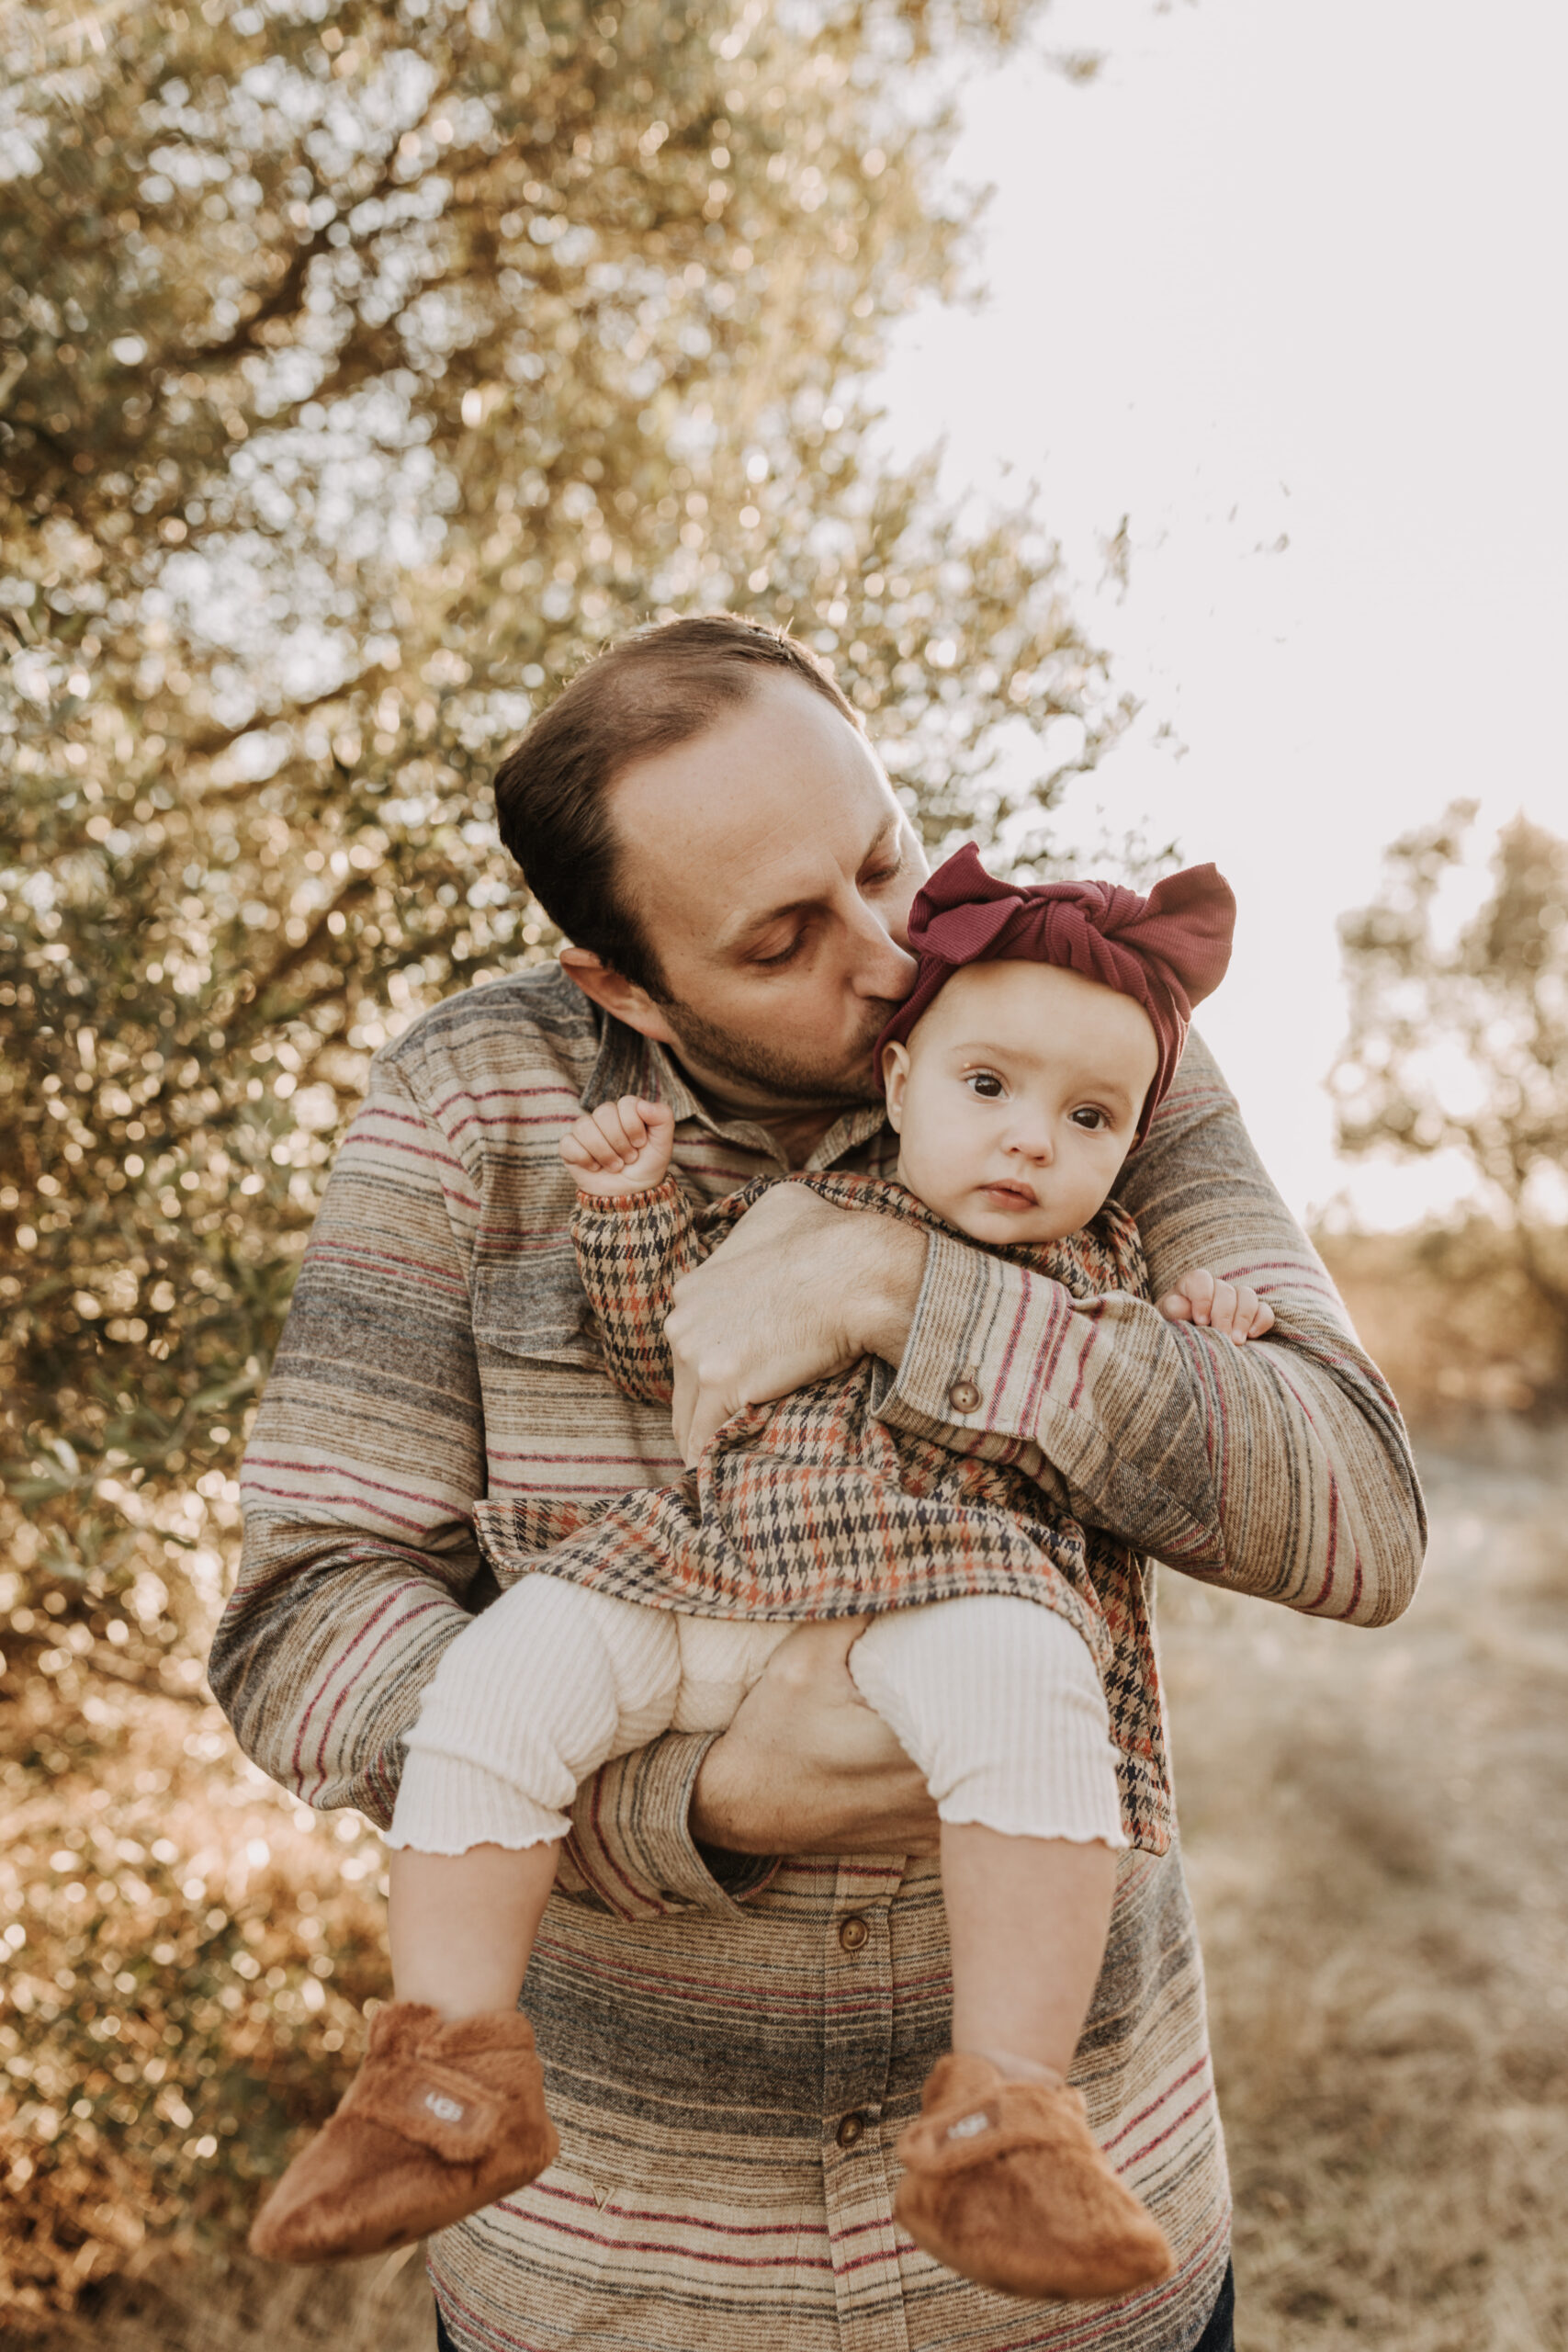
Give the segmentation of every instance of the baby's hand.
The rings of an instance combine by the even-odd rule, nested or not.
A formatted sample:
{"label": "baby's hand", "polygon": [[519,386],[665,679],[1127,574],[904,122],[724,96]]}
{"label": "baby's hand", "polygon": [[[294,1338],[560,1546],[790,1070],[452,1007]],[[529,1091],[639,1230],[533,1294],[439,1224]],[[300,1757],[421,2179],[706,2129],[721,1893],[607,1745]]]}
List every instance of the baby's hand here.
{"label": "baby's hand", "polygon": [[667,1104],[627,1096],[579,1117],[559,1141],[560,1158],[575,1176],[581,1191],[600,1197],[613,1197],[654,1189],[663,1181],[672,1154],[674,1114]]}
{"label": "baby's hand", "polygon": [[1272,1309],[1248,1285],[1217,1280],[1213,1272],[1201,1267],[1185,1277],[1176,1289],[1157,1301],[1158,1312],[1168,1320],[1202,1326],[1239,1345],[1266,1334],[1276,1321]]}

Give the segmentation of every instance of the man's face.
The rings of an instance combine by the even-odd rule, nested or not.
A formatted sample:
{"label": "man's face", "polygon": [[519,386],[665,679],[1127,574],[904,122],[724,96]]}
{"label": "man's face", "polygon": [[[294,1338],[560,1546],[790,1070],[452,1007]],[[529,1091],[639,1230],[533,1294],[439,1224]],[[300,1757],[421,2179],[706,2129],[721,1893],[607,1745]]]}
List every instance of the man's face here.
{"label": "man's face", "polygon": [[672,1046],[692,1075],[738,1103],[822,1106],[878,1098],[870,1049],[913,981],[916,965],[904,947],[908,907],[928,869],[919,845],[867,742],[822,696],[794,678],[763,678],[750,696],[701,736],[626,770],[613,787],[612,812],[621,848],[623,883],[663,973],[656,1020],[637,1024]]}

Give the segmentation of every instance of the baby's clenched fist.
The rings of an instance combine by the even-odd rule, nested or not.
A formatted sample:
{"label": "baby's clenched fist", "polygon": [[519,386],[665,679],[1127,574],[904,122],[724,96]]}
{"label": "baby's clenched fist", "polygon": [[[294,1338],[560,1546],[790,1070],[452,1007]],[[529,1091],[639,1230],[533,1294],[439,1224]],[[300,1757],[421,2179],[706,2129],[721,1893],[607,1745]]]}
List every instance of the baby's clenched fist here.
{"label": "baby's clenched fist", "polygon": [[1209,1269],[1200,1268],[1188,1274],[1176,1287],[1158,1301],[1158,1312],[1169,1321],[1192,1323],[1241,1344],[1268,1333],[1275,1320],[1273,1311],[1248,1284],[1219,1280]]}
{"label": "baby's clenched fist", "polygon": [[560,1138],[559,1154],[582,1192],[599,1197],[614,1197],[655,1189],[664,1179],[672,1154],[674,1114],[668,1105],[628,1095],[580,1116]]}

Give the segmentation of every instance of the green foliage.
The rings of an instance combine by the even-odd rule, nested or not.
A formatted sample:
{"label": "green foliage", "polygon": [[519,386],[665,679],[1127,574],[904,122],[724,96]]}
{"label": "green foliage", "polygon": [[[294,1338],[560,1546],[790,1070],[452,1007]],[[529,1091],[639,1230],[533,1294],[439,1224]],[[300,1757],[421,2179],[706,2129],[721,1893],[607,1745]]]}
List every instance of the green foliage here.
{"label": "green foliage", "polygon": [[1467,1158],[1506,1235],[1513,1266],[1527,1284],[1533,1319],[1544,1318],[1552,1334],[1551,1391],[1568,1391],[1568,1227],[1563,1186],[1568,1166],[1568,843],[1520,816],[1501,833],[1495,856],[1491,895],[1450,941],[1439,922],[1440,894],[1461,865],[1474,803],[1458,803],[1437,824],[1402,839],[1389,851],[1384,892],[1375,903],[1343,919],[1341,932],[1351,989],[1352,1028],[1335,1071],[1340,1147],[1353,1153],[1385,1148],[1413,1157],[1455,1148]]}
{"label": "green foliage", "polygon": [[897,477],[877,464],[865,389],[890,321],[931,289],[959,290],[965,224],[935,193],[955,51],[1014,38],[1042,0],[189,0],[179,8],[0,4],[0,749],[9,789],[0,865],[0,1696],[6,1701],[0,1927],[13,1958],[0,2030],[9,2194],[0,2258],[17,2310],[59,2301],[175,2219],[233,2219],[292,2130],[332,2103],[380,1969],[375,1910],[342,1866],[370,1867],[246,1775],[200,1691],[200,1658],[238,1519],[232,1470],[335,1140],[376,1047],[443,994],[552,953],[555,939],[495,841],[489,779],[530,714],[605,639],[645,618],[722,605],[791,622],[836,667],[929,840],[1013,815],[987,779],[998,729],[1083,716],[1093,749],[1113,728],[1099,662],[1060,605],[1053,548],[1026,514],[968,529],[937,504],[931,466]]}
{"label": "green foliage", "polygon": [[152,1491],[230,1461],[273,1345],[335,1135],[378,1045],[443,992],[550,953],[554,938],[495,842],[488,779],[531,710],[608,637],[648,616],[723,604],[791,622],[833,662],[930,838],[1008,814],[984,783],[997,724],[1077,712],[1105,731],[1099,664],[1060,606],[1052,546],[1022,517],[966,533],[934,503],[931,469],[895,478],[875,465],[863,387],[889,321],[928,288],[957,287],[964,227],[932,195],[947,128],[932,76],[959,41],[1014,36],[1032,0],[850,0],[775,11],[728,0],[208,0],[200,9],[5,9],[0,35],[13,105],[0,137],[0,736],[12,794],[0,879],[0,1303],[7,1475],[66,1570],[112,1589],[134,1534],[104,1479]]}

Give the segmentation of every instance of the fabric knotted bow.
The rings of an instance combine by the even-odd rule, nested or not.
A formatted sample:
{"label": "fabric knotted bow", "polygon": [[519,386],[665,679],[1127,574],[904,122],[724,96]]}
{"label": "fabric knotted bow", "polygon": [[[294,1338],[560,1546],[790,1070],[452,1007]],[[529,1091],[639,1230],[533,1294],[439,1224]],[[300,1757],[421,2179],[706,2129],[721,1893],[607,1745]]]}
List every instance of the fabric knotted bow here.
{"label": "fabric knotted bow", "polygon": [[1155,1030],[1159,1060],[1141,1113],[1134,1147],[1142,1141],[1179,1062],[1193,1007],[1220,985],[1230,959],[1236,906],[1230,887],[1212,863],[1164,876],[1146,896],[1117,884],[1088,879],[1034,885],[1004,883],[986,872],[974,843],[966,843],[929,878],[912,903],[908,943],[919,960],[915,987],[876,1041],[875,1067],[887,1046],[907,1037],[954,971],[983,960],[1032,960],[1066,968],[1136,1000]]}

